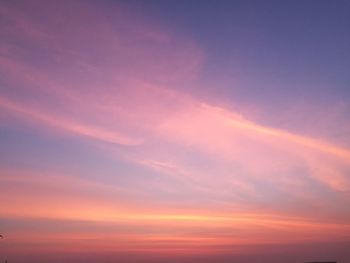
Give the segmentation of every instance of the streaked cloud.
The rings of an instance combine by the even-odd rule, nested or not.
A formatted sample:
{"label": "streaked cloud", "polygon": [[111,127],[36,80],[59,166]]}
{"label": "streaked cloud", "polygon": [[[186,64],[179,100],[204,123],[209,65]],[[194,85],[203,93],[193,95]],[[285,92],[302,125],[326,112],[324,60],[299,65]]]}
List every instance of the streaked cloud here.
{"label": "streaked cloud", "polygon": [[[89,249],[97,252],[132,251],[195,254],[202,253],[245,252],[244,246],[317,242],[324,239],[336,242],[350,241],[350,212],[343,208],[350,206],[350,150],[348,145],[339,143],[320,128],[333,122],[346,129],[337,116],[322,118],[322,112],[312,133],[303,133],[303,122],[291,122],[283,128],[239,111],[245,104],[232,98],[230,105],[202,95],[188,87],[192,85],[211,90],[199,81],[202,67],[207,63],[205,51],[198,42],[143,17],[127,5],[115,4],[111,10],[107,6],[86,2],[48,4],[39,1],[30,3],[4,3],[0,9],[4,22],[0,28],[0,71],[1,77],[0,102],[2,129],[10,127],[27,139],[47,137],[48,154],[58,152],[63,156],[67,153],[55,146],[67,137],[86,146],[87,151],[100,156],[109,166],[99,172],[86,172],[86,167],[78,166],[94,160],[80,160],[76,166],[52,167],[46,171],[40,171],[41,158],[28,158],[27,169],[21,169],[23,160],[19,158],[8,164],[0,163],[0,219],[7,222],[13,220],[22,228],[9,230],[10,244],[19,246],[22,252],[80,252]],[[62,232],[58,230],[46,231],[51,226],[70,226],[81,225],[80,231],[70,228]],[[23,146],[11,137],[16,150],[26,153],[36,152]],[[32,231],[28,223],[38,223],[38,231]],[[264,111],[264,105],[254,105],[255,112]]]}

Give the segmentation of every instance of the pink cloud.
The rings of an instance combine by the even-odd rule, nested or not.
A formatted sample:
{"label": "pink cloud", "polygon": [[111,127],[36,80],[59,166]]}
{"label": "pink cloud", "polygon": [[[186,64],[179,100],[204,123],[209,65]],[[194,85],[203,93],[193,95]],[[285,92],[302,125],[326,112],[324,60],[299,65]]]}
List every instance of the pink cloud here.
{"label": "pink cloud", "polygon": [[96,127],[91,126],[59,117],[57,116],[46,114],[37,110],[14,103],[3,98],[0,98],[0,105],[3,109],[19,115],[28,121],[55,128],[66,132],[96,139],[107,142],[118,144],[132,145],[136,145],[142,143],[142,141],[138,139],[132,138],[121,134],[116,131],[112,131],[106,130],[102,128]]}
{"label": "pink cloud", "polygon": [[[347,208],[350,186],[348,172],[350,168],[350,151],[347,147],[336,145],[327,140],[265,125],[226,107],[221,107],[199,98],[180,87],[195,83],[204,60],[203,51],[194,41],[128,15],[122,6],[110,11],[118,15],[98,16],[96,10],[87,3],[74,2],[66,20],[61,19],[66,10],[64,6],[58,3],[45,7],[41,13],[48,23],[42,23],[40,16],[32,15],[42,11],[28,12],[10,5],[0,10],[7,20],[6,28],[2,32],[11,40],[0,45],[0,68],[5,86],[0,92],[0,107],[6,116],[11,116],[10,124],[17,121],[28,123],[38,134],[47,133],[54,137],[72,135],[105,150],[111,157],[124,160],[131,167],[138,167],[139,179],[129,179],[128,174],[121,173],[130,184],[130,188],[103,185],[62,175],[45,177],[27,172],[19,176],[8,171],[0,179],[12,187],[0,191],[0,215],[11,218],[46,218],[71,221],[78,220],[113,223],[127,229],[135,227],[149,229],[151,235],[126,233],[124,237],[114,232],[103,236],[93,235],[94,241],[90,243],[84,233],[71,233],[59,235],[59,241],[52,241],[54,235],[36,235],[29,230],[26,237],[31,237],[40,244],[50,241],[52,246],[61,245],[68,251],[70,246],[62,240],[79,240],[74,248],[79,251],[87,247],[110,250],[121,249],[159,251],[185,250],[204,251],[210,247],[220,250],[231,249],[233,244],[282,243],[318,240],[324,238],[335,240],[349,239],[349,224],[339,223],[349,218],[350,214],[333,207],[332,203],[337,202]],[[132,188],[137,183],[151,187],[139,192]],[[29,9],[33,11],[38,3],[27,3]],[[117,197],[108,199],[102,196],[106,192]],[[224,233],[231,231],[238,234],[229,236]],[[35,189],[49,189],[44,194]],[[154,200],[149,197],[150,188],[153,192]],[[24,239],[16,235],[17,242]],[[217,237],[212,233],[221,230]],[[22,40],[28,47],[23,49]],[[157,178],[151,180],[149,174]]]}

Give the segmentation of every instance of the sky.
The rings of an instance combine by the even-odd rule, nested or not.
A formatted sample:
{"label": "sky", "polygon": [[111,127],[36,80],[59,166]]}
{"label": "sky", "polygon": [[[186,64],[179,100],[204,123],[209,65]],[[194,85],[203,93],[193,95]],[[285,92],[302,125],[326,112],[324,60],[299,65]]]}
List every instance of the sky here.
{"label": "sky", "polygon": [[75,262],[129,263],[230,262],[244,263],[279,262],[292,263],[321,260],[350,262],[350,30],[350,1],[203,1],[189,0],[71,1],[0,1],[0,235],[0,262]]}

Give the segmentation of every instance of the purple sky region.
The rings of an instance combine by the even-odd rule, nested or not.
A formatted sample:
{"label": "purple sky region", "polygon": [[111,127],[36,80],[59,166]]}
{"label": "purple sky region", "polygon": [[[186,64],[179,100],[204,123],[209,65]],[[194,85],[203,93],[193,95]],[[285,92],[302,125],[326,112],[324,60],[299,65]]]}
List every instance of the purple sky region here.
{"label": "purple sky region", "polygon": [[324,260],[350,261],[350,143],[350,3],[346,1],[152,1],[0,1],[0,235],[0,261],[17,262],[150,262],[300,262]]}

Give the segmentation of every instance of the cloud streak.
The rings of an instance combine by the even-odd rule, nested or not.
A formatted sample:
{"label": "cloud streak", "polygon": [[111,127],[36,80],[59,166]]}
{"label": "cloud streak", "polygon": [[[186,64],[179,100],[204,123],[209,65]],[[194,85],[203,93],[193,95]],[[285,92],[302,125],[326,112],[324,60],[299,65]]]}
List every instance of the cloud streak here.
{"label": "cloud streak", "polygon": [[[17,4],[5,3],[0,9],[5,22],[0,29],[0,71],[1,75],[0,104],[1,135],[10,140],[11,149],[5,147],[0,152],[4,157],[12,150],[15,155],[35,153],[34,158],[14,158],[11,164],[0,163],[0,221],[15,220],[23,230],[9,230],[13,247],[19,245],[22,252],[47,252],[59,250],[81,252],[88,248],[97,252],[143,251],[176,254],[238,252],[246,251],[242,246],[275,244],[308,243],[325,239],[337,242],[350,241],[349,211],[343,209],[350,205],[350,149],[346,145],[334,143],[315,128],[315,136],[292,132],[304,128],[284,129],[240,113],[239,108],[244,106],[233,98],[230,105],[223,106],[219,96],[212,98],[201,96],[190,86],[200,86],[204,90],[211,90],[204,85],[199,85],[206,56],[205,51],[192,39],[155,24],[127,6],[117,4],[111,11],[103,5],[95,7],[93,3],[81,2],[49,5],[39,2]],[[68,146],[62,147],[65,136],[85,146],[83,156],[71,156]],[[22,145],[16,137],[41,142],[43,135],[47,136],[45,158],[40,158],[40,147],[33,144]],[[51,226],[81,225],[81,231],[46,231]],[[57,164],[43,172],[40,168],[46,160]],[[27,225],[31,222],[39,228],[36,234]],[[264,105],[254,105],[257,111],[264,111]],[[57,156],[65,160],[58,163]],[[88,157],[100,155],[99,159]],[[29,242],[33,247],[27,249]]]}

